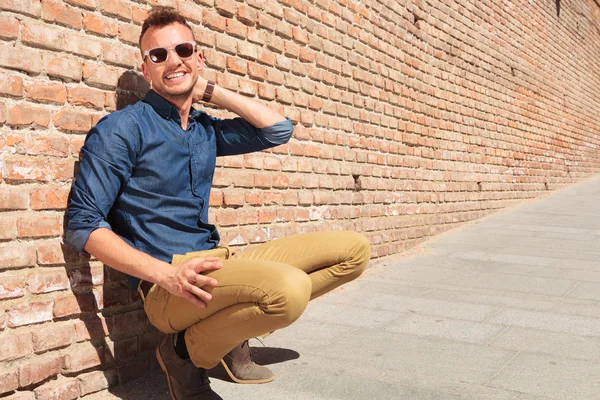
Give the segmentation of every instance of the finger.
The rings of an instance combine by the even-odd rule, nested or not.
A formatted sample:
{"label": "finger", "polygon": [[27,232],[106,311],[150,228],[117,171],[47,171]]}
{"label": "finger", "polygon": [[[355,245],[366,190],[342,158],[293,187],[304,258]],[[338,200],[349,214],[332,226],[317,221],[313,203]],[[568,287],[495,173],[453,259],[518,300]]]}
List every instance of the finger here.
{"label": "finger", "polygon": [[205,271],[219,269],[223,267],[223,265],[222,261],[218,260],[216,261],[204,262],[200,264],[195,265],[194,267],[194,271],[198,273]]}
{"label": "finger", "polygon": [[206,308],[206,303],[201,300],[189,291],[185,291],[187,292],[184,292],[183,297],[190,302],[200,308]]}
{"label": "finger", "polygon": [[211,287],[217,286],[217,280],[213,278],[205,276],[206,275],[197,274],[199,275],[196,275],[194,283],[199,287],[206,286],[204,285],[213,286]]}
{"label": "finger", "polygon": [[188,290],[190,292],[197,298],[205,303],[206,303],[212,299],[212,295],[206,292],[200,288],[196,286],[192,285],[189,285]]}

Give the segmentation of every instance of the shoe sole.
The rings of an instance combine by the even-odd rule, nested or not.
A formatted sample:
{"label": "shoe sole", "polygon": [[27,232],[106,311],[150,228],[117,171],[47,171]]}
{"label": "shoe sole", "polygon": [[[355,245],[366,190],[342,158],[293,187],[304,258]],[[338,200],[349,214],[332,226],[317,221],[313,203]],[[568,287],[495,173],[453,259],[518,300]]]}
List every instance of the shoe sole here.
{"label": "shoe sole", "polygon": [[159,348],[157,348],[156,351],[156,356],[160,366],[163,371],[166,375],[169,391],[172,400],[177,400],[174,395],[171,382],[170,375],[168,371],[160,353]]}
{"label": "shoe sole", "polygon": [[223,359],[221,359],[221,363],[224,367],[227,373],[232,380],[237,383],[242,384],[261,384],[270,382],[274,380],[275,376],[274,375],[269,378],[264,379],[252,380],[242,380],[235,377],[231,370],[229,368],[226,363]]}

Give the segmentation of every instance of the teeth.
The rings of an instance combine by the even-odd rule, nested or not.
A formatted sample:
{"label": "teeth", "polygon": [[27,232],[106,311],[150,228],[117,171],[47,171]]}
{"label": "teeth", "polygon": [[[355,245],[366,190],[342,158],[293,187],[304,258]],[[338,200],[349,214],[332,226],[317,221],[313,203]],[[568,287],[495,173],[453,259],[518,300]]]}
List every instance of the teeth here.
{"label": "teeth", "polygon": [[167,76],[167,79],[171,79],[183,76],[185,74],[182,72],[174,74],[172,74]]}

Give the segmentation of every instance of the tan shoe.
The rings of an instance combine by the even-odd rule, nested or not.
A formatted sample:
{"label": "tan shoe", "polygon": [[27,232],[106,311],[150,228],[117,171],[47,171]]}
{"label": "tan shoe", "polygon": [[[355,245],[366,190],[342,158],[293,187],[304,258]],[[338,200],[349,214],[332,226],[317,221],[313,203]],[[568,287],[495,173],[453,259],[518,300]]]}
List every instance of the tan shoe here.
{"label": "tan shoe", "polygon": [[221,360],[221,362],[231,379],[235,382],[243,384],[258,384],[270,382],[274,379],[274,375],[270,369],[256,364],[252,361],[248,340],[246,340],[238,345]]}
{"label": "tan shoe", "polygon": [[181,358],[176,354],[173,343],[173,335],[167,335],[156,350],[156,356],[162,369],[166,374],[168,385],[172,400],[215,400],[222,399],[218,394],[211,390],[207,373],[205,369],[197,368],[190,359],[185,360]]}

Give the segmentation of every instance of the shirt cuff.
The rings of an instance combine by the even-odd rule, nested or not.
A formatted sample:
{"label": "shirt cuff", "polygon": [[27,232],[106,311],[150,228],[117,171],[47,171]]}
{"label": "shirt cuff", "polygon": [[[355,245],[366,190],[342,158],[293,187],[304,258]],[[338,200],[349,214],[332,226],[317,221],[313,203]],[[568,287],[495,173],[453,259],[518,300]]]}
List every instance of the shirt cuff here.
{"label": "shirt cuff", "polygon": [[75,230],[71,229],[67,229],[65,236],[65,240],[79,251],[87,254],[84,248],[92,232],[100,228],[106,228],[112,230],[111,226],[107,222],[103,220],[99,222],[98,226],[86,229],[81,229]]}
{"label": "shirt cuff", "polygon": [[293,133],[293,125],[290,119],[286,117],[287,118],[283,121],[278,122],[268,127],[261,128],[261,132],[265,139],[267,139],[271,143],[275,145],[279,145],[287,143],[291,137]]}

